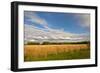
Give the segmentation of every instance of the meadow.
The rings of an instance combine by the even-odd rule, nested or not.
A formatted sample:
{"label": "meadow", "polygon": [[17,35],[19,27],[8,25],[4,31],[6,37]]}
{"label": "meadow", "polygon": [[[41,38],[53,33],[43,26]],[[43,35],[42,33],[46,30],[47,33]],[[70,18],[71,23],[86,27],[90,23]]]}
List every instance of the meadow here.
{"label": "meadow", "polygon": [[77,43],[73,44],[74,43],[71,43],[67,44],[59,44],[61,45],[55,44],[57,45],[53,44],[45,44],[41,45],[33,44],[35,45],[29,44],[24,45],[24,60],[25,62],[32,61],[41,61],[56,60],[66,60],[81,59],[89,59],[90,57],[90,45],[87,43],[79,43],[81,44]]}

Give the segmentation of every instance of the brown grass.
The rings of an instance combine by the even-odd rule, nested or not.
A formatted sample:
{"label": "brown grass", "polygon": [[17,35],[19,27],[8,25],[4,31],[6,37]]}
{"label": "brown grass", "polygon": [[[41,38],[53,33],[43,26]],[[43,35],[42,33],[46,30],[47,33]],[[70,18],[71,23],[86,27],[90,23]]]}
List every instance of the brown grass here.
{"label": "brown grass", "polygon": [[25,46],[24,51],[24,56],[30,56],[31,55],[33,57],[42,57],[46,58],[48,54],[53,54],[57,55],[59,53],[71,51],[75,50],[74,51],[76,50],[87,49],[90,47],[86,44],[68,44],[66,45],[25,45],[24,48]]}

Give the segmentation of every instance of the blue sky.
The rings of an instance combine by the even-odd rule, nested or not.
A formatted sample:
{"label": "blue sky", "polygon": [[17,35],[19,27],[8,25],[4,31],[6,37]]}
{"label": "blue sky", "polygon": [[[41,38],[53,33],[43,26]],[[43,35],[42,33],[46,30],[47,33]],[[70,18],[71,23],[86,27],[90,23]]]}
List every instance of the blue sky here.
{"label": "blue sky", "polygon": [[50,12],[36,12],[32,11],[34,12],[30,11],[25,11],[24,20],[24,24],[31,25],[32,25],[41,29],[48,29],[48,28],[56,30],[61,30],[65,32],[77,34],[85,34],[89,35],[90,31],[90,16],[89,14],[85,14],[73,13],[64,13]]}

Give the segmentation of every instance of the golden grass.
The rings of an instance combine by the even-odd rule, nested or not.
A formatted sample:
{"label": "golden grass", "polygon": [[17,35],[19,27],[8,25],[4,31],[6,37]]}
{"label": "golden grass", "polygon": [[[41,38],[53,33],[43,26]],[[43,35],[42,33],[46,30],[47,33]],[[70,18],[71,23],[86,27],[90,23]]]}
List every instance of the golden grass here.
{"label": "golden grass", "polygon": [[69,44],[65,45],[25,45],[24,48],[25,46],[24,51],[24,56],[31,56],[35,58],[39,57],[43,57],[46,58],[48,54],[55,54],[56,55],[63,52],[73,51],[77,50],[86,49],[90,48],[88,44]]}

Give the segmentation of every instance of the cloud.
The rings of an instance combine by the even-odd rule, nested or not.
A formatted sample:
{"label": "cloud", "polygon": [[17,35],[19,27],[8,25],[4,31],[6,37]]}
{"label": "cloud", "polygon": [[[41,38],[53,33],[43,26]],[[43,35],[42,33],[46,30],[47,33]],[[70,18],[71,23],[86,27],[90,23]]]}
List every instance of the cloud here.
{"label": "cloud", "polygon": [[43,19],[41,18],[37,15],[36,14],[35,12],[27,11],[24,12],[25,17],[30,18],[26,20],[34,23],[38,23],[36,24],[41,25],[45,28],[48,28],[48,26],[47,22]]}
{"label": "cloud", "polygon": [[76,13],[75,18],[77,18],[80,25],[80,26],[88,28],[90,27],[90,14],[77,14]]}
{"label": "cloud", "polygon": [[[30,21],[34,23],[34,22],[37,23],[36,25],[42,25],[45,28],[45,30],[54,33],[66,34],[62,29],[53,29],[49,27],[47,21],[42,18],[39,17],[35,12],[32,12],[32,11],[26,11],[24,12],[25,17],[29,18],[29,19],[27,19],[27,21]],[[33,24],[33,27],[35,24]],[[68,33],[67,34],[68,34]]]}
{"label": "cloud", "polygon": [[[54,29],[49,27],[47,21],[45,19],[41,18],[34,12],[29,11],[25,11],[24,13],[25,17],[29,18],[26,20],[29,21],[30,21],[34,23],[38,23],[36,24],[31,24],[33,25],[25,24],[25,30],[24,31],[25,33],[24,38],[25,36],[25,41],[29,41],[29,40],[33,41],[35,39],[67,39],[62,41],[66,41],[70,41],[68,42],[73,41],[84,41],[82,40],[86,41],[89,40],[89,36],[86,35],[88,34],[76,34],[68,32],[66,32],[62,29]],[[85,27],[89,27],[90,25],[89,15],[76,15],[75,17],[79,19],[80,26]],[[36,25],[40,25],[44,27],[45,29],[34,26]]]}
{"label": "cloud", "polygon": [[[25,24],[25,28],[24,33],[25,31],[24,38],[25,36],[25,41],[31,41],[37,39],[41,41],[41,39],[44,40],[48,39],[46,40],[60,41],[65,42],[63,41],[68,42],[74,42],[81,41],[85,41],[89,40],[89,37],[87,35],[83,34],[79,34],[67,33],[63,31],[55,30],[53,31],[55,32],[48,31],[44,31],[44,29],[41,29],[37,27],[31,25]],[[64,40],[59,40],[62,39]]]}

